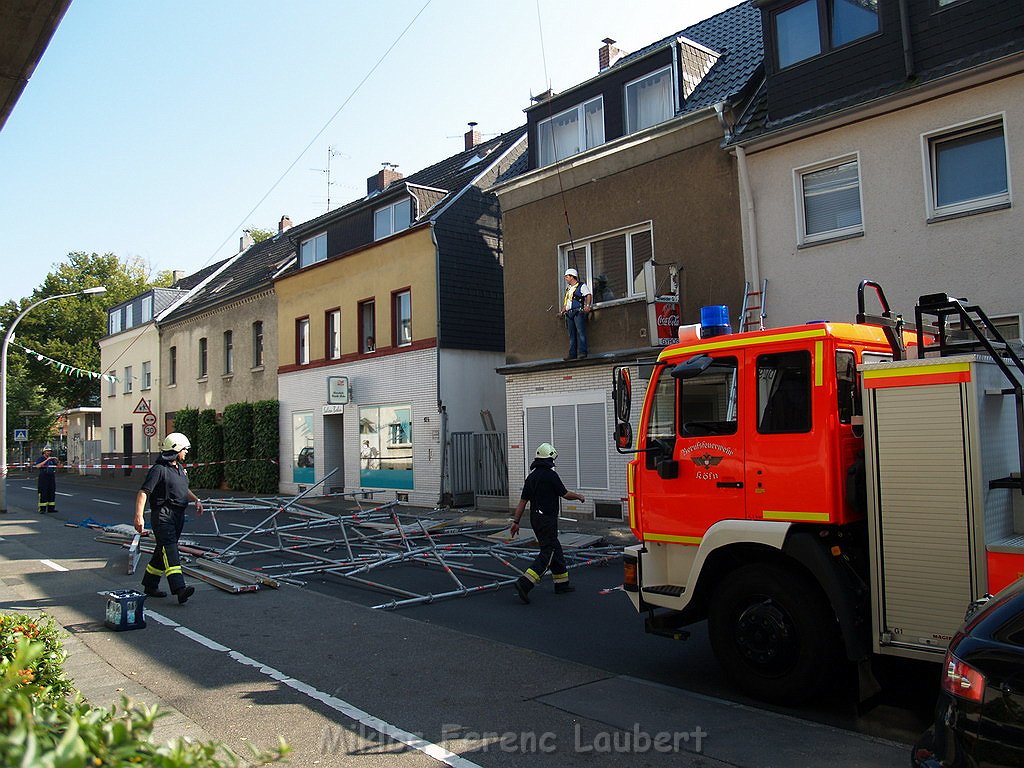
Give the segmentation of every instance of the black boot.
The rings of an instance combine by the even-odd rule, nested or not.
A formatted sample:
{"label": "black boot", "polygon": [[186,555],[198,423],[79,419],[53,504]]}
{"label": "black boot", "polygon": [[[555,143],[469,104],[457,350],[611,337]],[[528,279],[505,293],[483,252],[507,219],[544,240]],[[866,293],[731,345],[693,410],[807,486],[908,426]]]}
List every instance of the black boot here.
{"label": "black boot", "polygon": [[179,604],[184,604],[194,594],[195,590],[193,586],[185,586],[175,593],[177,597]]}
{"label": "black boot", "polygon": [[525,604],[530,604],[529,593],[535,585],[525,576],[520,576],[514,584],[515,589],[520,600]]}

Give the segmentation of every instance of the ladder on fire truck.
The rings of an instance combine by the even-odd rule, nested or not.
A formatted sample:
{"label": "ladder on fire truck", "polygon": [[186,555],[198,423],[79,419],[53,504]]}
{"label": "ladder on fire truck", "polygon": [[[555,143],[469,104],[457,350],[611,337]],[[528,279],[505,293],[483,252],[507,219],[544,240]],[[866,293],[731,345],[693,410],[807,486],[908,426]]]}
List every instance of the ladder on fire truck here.
{"label": "ladder on fire truck", "polygon": [[762,279],[760,290],[752,290],[752,285],[750,281],[745,282],[743,302],[738,324],[738,333],[754,330],[764,330],[767,313],[767,279]]}
{"label": "ladder on fire truck", "polygon": [[[1017,448],[1020,467],[1024,468],[1024,362],[979,306],[968,304],[966,299],[958,299],[945,294],[931,294],[920,297],[915,313],[917,332],[918,356],[923,357],[931,350],[936,350],[941,357],[967,353],[980,353],[989,356],[1002,372],[1009,386],[990,394],[1012,395],[1014,399],[1017,424]],[[990,487],[1014,488],[1024,494],[1024,486],[1020,473],[1009,477],[991,481]],[[925,335],[931,335],[935,343],[926,347]]]}

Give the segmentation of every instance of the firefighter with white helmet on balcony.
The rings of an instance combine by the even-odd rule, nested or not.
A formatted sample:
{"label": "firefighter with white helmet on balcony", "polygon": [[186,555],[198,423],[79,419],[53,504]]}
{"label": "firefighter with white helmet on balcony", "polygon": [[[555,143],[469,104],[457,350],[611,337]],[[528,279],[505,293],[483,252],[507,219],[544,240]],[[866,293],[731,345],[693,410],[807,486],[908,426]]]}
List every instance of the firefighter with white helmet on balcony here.
{"label": "firefighter with white helmet on balcony", "polygon": [[530,505],[530,524],[537,538],[540,550],[530,567],[514,584],[519,599],[524,603],[530,603],[529,593],[540,581],[545,571],[550,569],[556,594],[573,592],[575,588],[569,584],[569,577],[562,548],[558,538],[559,499],[585,501],[584,496],[567,490],[554,468],[557,452],[552,444],[545,442],[536,449],[535,458],[530,467],[531,471],[525,481],[520,500],[514,512],[510,535],[515,538],[520,528],[520,522],[528,501]]}
{"label": "firefighter with white helmet on balcony", "polygon": [[175,432],[167,435],[161,443],[161,456],[150,469],[136,498],[134,527],[141,534],[144,530],[144,513],[148,497],[151,514],[151,524],[156,544],[152,557],[145,570],[142,581],[145,594],[154,597],[166,597],[166,592],[159,589],[161,577],[166,577],[170,591],[177,597],[179,603],[184,604],[194,592],[194,587],[185,584],[178,547],[178,542],[184,525],[184,514],[190,500],[195,502],[197,514],[203,515],[203,504],[190,489],[184,461],[191,444],[185,435]]}

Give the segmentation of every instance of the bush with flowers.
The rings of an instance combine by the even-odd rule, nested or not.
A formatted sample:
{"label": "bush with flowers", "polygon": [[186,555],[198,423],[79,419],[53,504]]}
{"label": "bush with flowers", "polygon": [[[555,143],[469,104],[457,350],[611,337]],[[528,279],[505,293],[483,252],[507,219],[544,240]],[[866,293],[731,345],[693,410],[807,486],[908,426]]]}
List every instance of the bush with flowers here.
{"label": "bush with flowers", "polygon": [[[131,703],[126,699],[108,709],[93,707],[74,691],[73,683],[65,675],[63,665],[67,656],[62,646],[59,626],[50,618],[0,613],[0,765],[27,768],[85,768],[89,766],[110,766],[116,768],[144,765],[160,768],[221,768],[241,765],[241,759],[225,745],[218,742],[201,743],[178,739],[162,745],[153,744],[150,739],[155,720],[162,715],[157,708]],[[262,765],[281,762],[290,749],[282,740],[272,752],[253,752],[246,760],[246,764]]]}

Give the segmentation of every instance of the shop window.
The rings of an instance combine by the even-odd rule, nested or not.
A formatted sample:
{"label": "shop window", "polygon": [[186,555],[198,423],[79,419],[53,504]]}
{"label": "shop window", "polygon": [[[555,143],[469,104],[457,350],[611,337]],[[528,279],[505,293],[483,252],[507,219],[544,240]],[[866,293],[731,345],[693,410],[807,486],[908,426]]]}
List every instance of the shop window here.
{"label": "shop window", "polygon": [[360,469],[360,485],[372,488],[413,489],[413,454],[412,405],[396,405],[360,407],[359,411]]}

